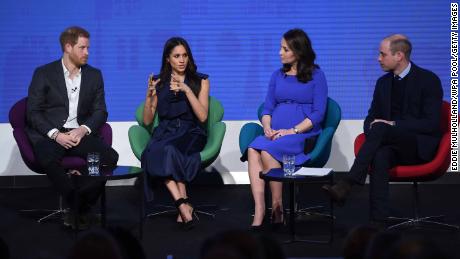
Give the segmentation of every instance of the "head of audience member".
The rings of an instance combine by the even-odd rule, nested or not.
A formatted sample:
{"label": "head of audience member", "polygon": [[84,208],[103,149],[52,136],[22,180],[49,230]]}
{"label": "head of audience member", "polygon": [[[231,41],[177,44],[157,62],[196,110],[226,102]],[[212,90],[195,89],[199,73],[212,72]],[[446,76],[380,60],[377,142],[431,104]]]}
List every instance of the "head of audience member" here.
{"label": "head of audience member", "polygon": [[90,45],[89,40],[90,36],[89,32],[82,28],[77,26],[73,26],[66,29],[61,33],[60,38],[60,42],[64,60],[68,60],[76,67],[80,67],[86,64],[88,60],[89,54],[89,49]]}
{"label": "head of audience member", "polygon": [[260,259],[264,258],[275,259],[285,259],[281,248],[276,242],[265,237],[257,237],[245,231],[232,230],[219,233],[216,235],[206,240],[201,247],[200,256],[201,259]]}
{"label": "head of audience member", "polygon": [[69,254],[68,259],[123,259],[122,251],[120,250],[119,245],[117,241],[110,233],[105,230],[101,229],[92,229],[85,232],[79,237],[71,248]]}
{"label": "head of audience member", "polygon": [[283,34],[283,37],[281,41],[281,47],[279,52],[281,60],[283,66],[282,71],[286,73],[293,68],[297,72],[296,76],[299,81],[305,83],[312,80],[312,74],[314,69],[318,67],[315,63],[316,55],[312,47],[311,41],[307,34],[303,30],[295,28],[297,29],[292,29]]}
{"label": "head of audience member", "polygon": [[412,45],[408,38],[404,35],[400,34],[394,34],[383,39],[381,43],[379,48],[379,52],[378,61],[382,69],[387,72],[392,72],[398,74],[402,72],[407,66],[410,61],[410,57],[412,49]]}
{"label": "head of audience member", "polygon": [[379,231],[379,229],[373,226],[369,225],[362,225],[356,227],[350,231],[345,239],[343,247],[343,255],[344,259],[359,259],[364,258],[365,253],[367,248],[370,241]]}
{"label": "head of audience member", "polygon": [[413,259],[445,259],[449,258],[439,247],[438,245],[429,239],[417,237],[407,237],[402,239],[390,248],[386,258],[389,259],[404,259],[408,258]]}
{"label": "head of audience member", "polygon": [[10,252],[7,244],[0,236],[0,258],[2,258],[9,259],[10,257]]}
{"label": "head of audience member", "polygon": [[384,232],[377,233],[370,241],[367,247],[364,258],[369,259],[383,259],[387,256],[389,248],[393,246],[394,244],[398,243],[401,238],[401,234],[399,232],[389,231],[382,231]]}
{"label": "head of audience member", "polygon": [[196,76],[197,67],[195,63],[191,49],[188,44],[186,40],[180,37],[172,37],[166,41],[163,51],[161,68],[159,78],[161,79],[160,86],[170,81],[171,74],[184,75],[188,78],[189,82],[189,86],[196,95],[198,95],[200,89],[201,83],[201,79]]}
{"label": "head of audience member", "polygon": [[144,250],[141,244],[137,238],[133,236],[133,234],[129,231],[120,227],[115,227],[108,230],[116,240],[124,258],[128,259],[131,258],[141,259],[145,259],[146,257]]}

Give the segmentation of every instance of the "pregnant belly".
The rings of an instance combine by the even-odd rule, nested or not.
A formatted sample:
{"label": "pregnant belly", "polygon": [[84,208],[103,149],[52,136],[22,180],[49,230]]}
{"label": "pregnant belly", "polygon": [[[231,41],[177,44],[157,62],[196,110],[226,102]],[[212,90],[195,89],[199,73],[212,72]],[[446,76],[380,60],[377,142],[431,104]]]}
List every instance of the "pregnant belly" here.
{"label": "pregnant belly", "polygon": [[271,123],[272,128],[276,130],[279,129],[288,129],[293,127],[298,124],[305,119],[305,116],[300,105],[296,104],[279,104],[274,110],[272,114],[272,118]]}

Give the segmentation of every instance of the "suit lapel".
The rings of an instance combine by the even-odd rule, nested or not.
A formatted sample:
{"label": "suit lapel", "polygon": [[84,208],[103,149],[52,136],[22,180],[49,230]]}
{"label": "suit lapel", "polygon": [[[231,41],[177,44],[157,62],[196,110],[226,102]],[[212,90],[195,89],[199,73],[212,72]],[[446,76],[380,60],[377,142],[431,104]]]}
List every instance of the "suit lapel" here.
{"label": "suit lapel", "polygon": [[82,68],[81,66],[81,78],[79,95],[79,99],[77,109],[77,116],[78,116],[81,106],[81,105],[84,100],[85,95],[87,90],[88,78],[87,67],[85,64]]}
{"label": "suit lapel", "polygon": [[384,84],[383,95],[384,101],[383,103],[385,108],[384,108],[383,112],[384,118],[389,119],[390,119],[391,115],[391,96],[392,80],[392,76],[389,76],[385,78]]}
{"label": "suit lapel", "polygon": [[57,75],[55,79],[58,87],[58,91],[61,95],[65,103],[67,110],[69,109],[69,102],[68,97],[67,90],[64,73],[61,60],[57,60],[59,61],[56,61],[56,66],[55,68],[57,72],[56,75]]}
{"label": "suit lapel", "polygon": [[404,98],[403,105],[402,114],[407,114],[407,111],[409,103],[409,97],[412,96],[417,93],[416,89],[415,88],[415,80],[416,68],[415,64],[411,63],[411,68],[408,74],[407,73],[407,78],[406,85],[404,93]]}

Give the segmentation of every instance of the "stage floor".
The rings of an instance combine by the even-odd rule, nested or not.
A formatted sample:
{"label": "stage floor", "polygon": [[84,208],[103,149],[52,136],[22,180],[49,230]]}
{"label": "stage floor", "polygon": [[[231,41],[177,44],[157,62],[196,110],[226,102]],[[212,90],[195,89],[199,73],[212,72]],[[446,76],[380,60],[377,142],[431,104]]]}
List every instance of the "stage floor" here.
{"label": "stage floor", "polygon": [[[190,196],[196,204],[218,204],[220,209],[217,213],[215,219],[201,215],[199,225],[190,231],[183,231],[174,221],[177,214],[168,214],[147,219],[144,226],[144,237],[141,242],[148,258],[166,258],[171,255],[175,258],[198,258],[200,247],[205,239],[221,231],[231,229],[248,229],[250,223],[253,206],[249,185],[196,184],[190,186]],[[0,235],[8,244],[13,258],[38,258],[38,254],[45,258],[63,258],[75,239],[75,233],[63,227],[61,219],[51,220],[40,224],[35,221],[39,215],[24,214],[17,211],[21,209],[42,208],[56,208],[58,199],[55,192],[50,188],[23,188],[19,189],[4,188],[0,190]],[[312,244],[298,243],[282,245],[287,256],[299,258],[340,257],[344,238],[352,228],[368,222],[368,185],[356,188],[345,206],[335,208],[336,217],[333,242],[329,244]],[[422,215],[446,215],[445,222],[460,225],[460,208],[458,201],[460,189],[458,184],[420,185]],[[139,200],[138,189],[134,186],[107,187],[108,226],[122,226],[131,230],[133,234],[138,235],[137,225]],[[417,235],[431,238],[442,247],[444,251],[453,257],[457,254],[460,243],[460,233],[434,229],[412,230],[403,230],[406,235]],[[411,215],[412,209],[411,185],[399,184],[390,187],[393,214],[398,216]],[[297,231],[305,237],[313,239],[326,239],[328,232],[327,221],[312,219],[297,224]],[[327,198],[318,185],[305,185],[300,192],[300,200],[303,207],[327,203]],[[151,212],[154,204],[172,204],[164,188],[158,188],[155,194],[155,201],[146,208]],[[278,232],[266,231],[265,234],[281,242],[289,238],[287,227]]]}

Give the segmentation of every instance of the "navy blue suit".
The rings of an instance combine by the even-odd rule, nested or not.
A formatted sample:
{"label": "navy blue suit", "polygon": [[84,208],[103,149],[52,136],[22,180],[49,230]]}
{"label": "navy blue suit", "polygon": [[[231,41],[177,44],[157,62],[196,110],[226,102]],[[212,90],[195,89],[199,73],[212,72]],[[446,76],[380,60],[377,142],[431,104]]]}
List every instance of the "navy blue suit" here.
{"label": "navy blue suit", "polygon": [[[80,125],[84,124],[91,129],[91,134],[83,137],[78,145],[69,149],[65,148],[47,136],[48,131],[55,128],[61,131],[69,115],[69,99],[61,60],[57,60],[36,69],[29,87],[27,105],[27,133],[32,145],[37,160],[56,188],[66,199],[70,206],[74,206],[75,189],[60,162],[64,156],[78,156],[85,159],[89,152],[98,152],[101,156],[101,164],[108,165],[116,165],[118,158],[118,153],[112,148],[106,145],[98,135],[98,130],[106,121],[108,115],[105,102],[103,78],[100,70],[87,65],[81,66],[81,80],[79,98],[77,110],[77,120]],[[79,209],[84,212],[89,209],[89,205],[94,203],[103,189],[105,182],[92,181],[88,179],[89,184],[83,184],[80,193]]]}
{"label": "navy blue suit", "polygon": [[[364,184],[369,166],[373,167],[370,176],[370,196],[371,218],[377,220],[388,217],[388,192],[389,170],[396,165],[415,164],[431,160],[435,155],[440,139],[440,120],[443,92],[439,78],[432,72],[421,68],[412,63],[410,71],[404,79],[405,83],[397,119],[392,118],[392,84],[394,84],[394,74],[390,72],[384,75],[377,80],[371,105],[364,123],[364,132],[366,136],[366,140],[359,152],[350,171],[349,180],[355,183]],[[395,127],[382,122],[371,124],[376,119],[382,119],[395,122]]]}

